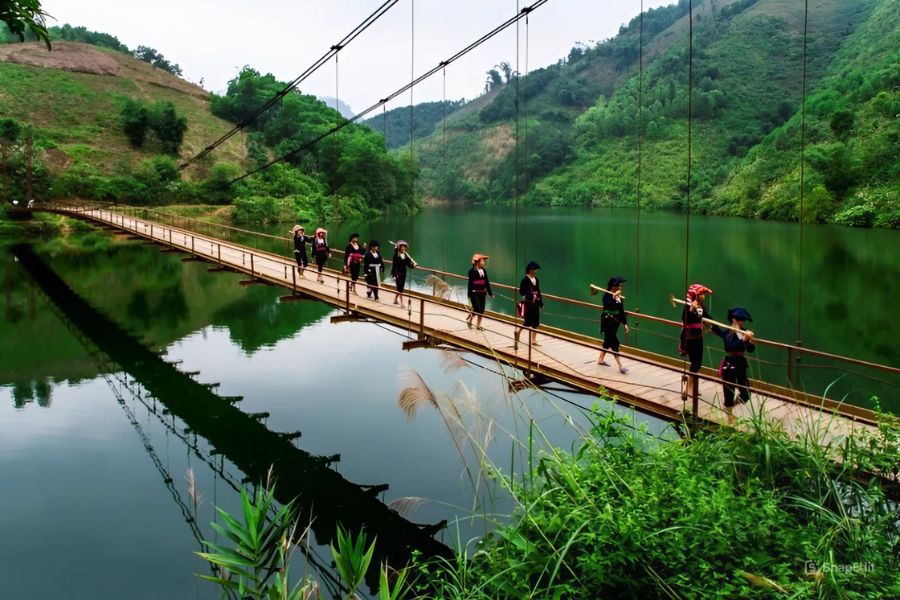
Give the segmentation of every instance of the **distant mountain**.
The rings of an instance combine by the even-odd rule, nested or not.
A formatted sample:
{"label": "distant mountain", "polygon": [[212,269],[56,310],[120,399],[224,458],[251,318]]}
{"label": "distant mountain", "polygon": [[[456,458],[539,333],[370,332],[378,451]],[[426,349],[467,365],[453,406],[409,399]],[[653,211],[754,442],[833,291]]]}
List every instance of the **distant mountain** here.
{"label": "distant mountain", "polygon": [[[518,99],[519,125],[516,149],[516,84],[501,84],[448,119],[446,139],[441,130],[415,143],[424,193],[453,201],[510,202],[518,172],[521,186],[528,185],[525,202],[544,205],[630,206],[636,203],[638,152],[638,96],[641,91],[643,129],[642,206],[682,208],[687,189],[688,59],[688,0],[676,4],[647,11],[643,19],[643,87],[639,87],[640,18],[633,19],[614,37],[591,47],[577,46],[556,64],[533,71],[520,80]],[[695,0],[692,115],[693,137],[692,209],[716,213],[793,220],[799,218],[799,116],[802,85],[803,3],[778,0]],[[894,0],[819,0],[809,6],[806,195],[806,219],[900,226],[900,167],[898,153],[900,98],[896,62],[900,39],[900,4]]]}
{"label": "distant mountain", "polygon": [[351,118],[356,115],[352,108],[347,104],[341,100],[327,96],[319,96],[318,99],[326,104],[327,107],[337,110],[344,118]]}

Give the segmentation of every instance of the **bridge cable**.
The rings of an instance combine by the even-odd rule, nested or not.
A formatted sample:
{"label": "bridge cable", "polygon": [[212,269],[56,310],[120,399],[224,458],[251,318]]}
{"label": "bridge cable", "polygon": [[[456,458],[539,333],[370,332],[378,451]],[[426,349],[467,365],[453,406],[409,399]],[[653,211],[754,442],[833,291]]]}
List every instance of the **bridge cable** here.
{"label": "bridge cable", "polygon": [[447,59],[440,62],[437,66],[422,74],[409,83],[404,85],[351,118],[344,120],[339,124],[282,155],[233,179],[229,183],[233,184],[269,168],[273,165],[293,157],[302,152],[312,147],[325,138],[358,121],[370,113],[432,76],[443,68],[457,61],[524,18],[531,12],[551,0],[537,0],[532,4],[525,7],[517,14],[499,25]]}
{"label": "bridge cable", "polygon": [[183,170],[196,161],[208,155],[245,127],[255,122],[258,118],[284,98],[300,84],[330,61],[331,57],[336,57],[339,50],[345,47],[354,40],[399,2],[399,0],[387,0],[361,22],[349,33],[336,44],[330,47],[329,51],[315,61],[304,71],[259,107],[250,115],[242,120],[219,138],[207,146],[197,154],[179,165],[179,169]]}
{"label": "bridge cable", "polygon": [[[447,110],[446,81],[446,66],[443,69],[443,97],[442,108],[443,112],[442,121],[442,135],[443,139],[441,165],[441,173],[442,171],[441,184],[442,194],[446,194],[446,183],[447,179],[446,168],[447,144],[447,130],[446,126]],[[446,271],[446,227],[441,227],[442,255],[442,271]]]}
{"label": "bridge cable", "polygon": [[808,36],[808,19],[809,9],[808,0],[804,0],[803,52],[802,57],[802,88],[801,111],[801,137],[800,160],[800,195],[799,218],[799,264],[797,302],[797,325],[796,344],[800,345],[802,338],[802,305],[804,249],[805,193],[805,156],[806,134],[806,119]]}
{"label": "bridge cable", "polygon": [[[684,285],[683,289],[687,289],[689,285],[690,225],[691,199],[692,161],[692,146],[693,72],[693,0],[689,0],[688,49],[688,112],[687,149],[687,178],[685,236],[685,258]],[[687,374],[687,356],[685,355],[682,360],[685,377]]]}
{"label": "bridge cable", "polygon": [[[514,233],[515,255],[515,267],[513,273],[513,282],[519,269],[519,182],[520,163],[519,140],[519,125],[520,118],[519,114],[520,88],[519,63],[520,51],[520,27],[519,22],[516,22],[516,56],[515,97],[514,107],[515,121],[515,154],[514,191]],[[516,12],[519,13],[520,9],[520,1],[516,0]],[[514,302],[514,314],[517,321],[519,311],[515,309],[516,305]],[[517,349],[518,344],[516,339],[514,348]],[[514,298],[519,299],[515,295]]]}
{"label": "bridge cable", "polygon": [[[414,123],[414,85],[410,85],[409,136],[410,145],[409,152],[410,201],[408,210],[413,210],[415,203],[416,181],[414,163],[414,135],[413,131]],[[410,78],[411,84],[415,79],[415,0],[411,0],[411,10],[410,14],[411,24],[411,45]]]}
{"label": "bridge cable", "polygon": [[[639,78],[638,101],[638,154],[636,198],[636,296],[636,311],[640,311],[640,282],[641,217],[642,167],[644,134],[643,119],[643,95],[644,75],[643,71],[644,35],[644,1],[640,0],[639,49]],[[637,345],[637,327],[635,327],[635,345]]]}
{"label": "bridge cable", "polygon": [[[528,110],[527,106],[528,94],[529,52],[529,39],[530,35],[529,16],[525,17],[525,73],[523,81],[523,96],[522,101],[524,126],[523,124],[524,136],[524,192],[527,198],[530,182],[529,172],[528,117]],[[528,209],[523,200],[523,241],[525,254],[528,255]]]}

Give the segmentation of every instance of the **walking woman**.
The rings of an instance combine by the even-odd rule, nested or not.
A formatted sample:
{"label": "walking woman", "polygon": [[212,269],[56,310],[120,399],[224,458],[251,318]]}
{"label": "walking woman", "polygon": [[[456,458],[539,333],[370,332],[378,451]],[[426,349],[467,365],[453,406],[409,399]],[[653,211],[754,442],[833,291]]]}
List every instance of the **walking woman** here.
{"label": "walking woman", "polygon": [[483,329],[481,325],[486,305],[486,296],[493,298],[492,290],[488,275],[485,266],[485,261],[490,257],[477,253],[472,256],[472,267],[468,273],[468,296],[472,309],[467,319],[467,325],[471,329],[473,317],[477,316],[477,321],[476,325],[479,330]]}
{"label": "walking woman", "polygon": [[361,264],[366,251],[359,243],[359,237],[358,233],[351,233],[348,244],[345,249],[345,273],[349,274],[351,278],[351,291],[357,295],[356,284],[359,277]]}
{"label": "walking woman", "polygon": [[310,241],[310,237],[306,236],[304,228],[298,224],[294,226],[292,230],[293,234],[294,250],[295,259],[297,263],[297,269],[301,278],[304,277],[304,271],[308,264],[308,259],[306,246]]}
{"label": "walking woman", "polygon": [[741,333],[712,324],[712,331],[723,339],[725,354],[719,367],[718,372],[723,381],[724,405],[727,412],[735,405],[734,399],[736,388],[741,402],[746,403],[750,398],[749,381],[747,373],[748,363],[744,353],[755,351],[755,346],[753,342],[754,332],[744,329],[745,322],[753,322],[750,314],[744,307],[735,307],[728,311],[727,318],[733,328],[741,331]]}
{"label": "walking woman", "polygon": [[312,241],[312,251],[317,267],[318,276],[316,280],[320,283],[324,283],[322,272],[327,260],[331,255],[326,238],[327,231],[324,228],[320,227],[316,229],[315,236]]}
{"label": "walking woman", "polygon": [[376,240],[371,240],[368,246],[368,250],[364,257],[364,265],[366,277],[366,281],[368,288],[366,293],[369,298],[374,297],[375,301],[379,300],[379,290],[381,277],[381,273],[384,267],[384,261],[379,252],[379,242]]}
{"label": "walking woman", "polygon": [[604,338],[601,352],[598,359],[598,364],[605,366],[610,366],[605,359],[607,352],[611,351],[621,374],[625,374],[630,369],[623,367],[619,354],[620,342],[617,335],[620,324],[624,326],[625,333],[628,334],[627,316],[624,306],[624,299],[622,295],[622,284],[627,280],[620,276],[615,276],[610,279],[607,285],[607,290],[602,297],[603,309],[601,316],[601,328]]}
{"label": "walking woman", "polygon": [[[687,356],[690,362],[689,371],[693,374],[699,372],[702,365],[704,349],[703,337],[704,333],[703,318],[712,319],[711,315],[707,310],[704,304],[707,294],[713,294],[712,290],[701,284],[694,283],[688,288],[681,318],[682,326],[679,345],[679,354]],[[692,396],[693,377],[685,376],[683,383],[682,400]]]}
{"label": "walking woman", "polygon": [[404,291],[407,273],[407,269],[413,269],[417,266],[415,262],[408,253],[408,243],[403,240],[398,240],[395,244],[395,250],[392,260],[391,277],[395,280],[396,292],[393,304],[399,304],[402,309],[404,307],[402,295]]}
{"label": "walking woman", "polygon": [[[540,265],[534,261],[530,261],[526,266],[526,273],[520,283],[519,292],[521,299],[519,303],[519,313],[523,320],[524,327],[531,328],[531,345],[537,346],[537,332],[540,322],[540,314],[544,305],[541,294],[539,281],[536,276],[536,272],[540,269]],[[518,342],[521,330],[520,328],[515,335],[516,342]]]}

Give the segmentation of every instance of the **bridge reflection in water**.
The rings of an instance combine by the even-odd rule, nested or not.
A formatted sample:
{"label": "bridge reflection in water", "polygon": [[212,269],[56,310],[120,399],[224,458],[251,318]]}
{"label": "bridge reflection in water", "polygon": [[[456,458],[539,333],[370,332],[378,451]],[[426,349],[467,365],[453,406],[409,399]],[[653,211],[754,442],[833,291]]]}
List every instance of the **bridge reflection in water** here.
{"label": "bridge reflection in water", "polygon": [[[100,364],[103,373],[122,371],[129,377],[106,375],[114,392],[171,492],[171,475],[166,472],[124,398],[128,396],[139,401],[221,477],[236,489],[248,482],[264,482],[271,467],[277,479],[276,495],[280,502],[294,501],[302,518],[309,518],[317,541],[326,545],[333,540],[338,524],[353,531],[365,528],[370,537],[378,536],[374,566],[385,560],[394,565],[406,564],[414,550],[429,556],[449,556],[450,549],[433,538],[446,524],[422,526],[409,521],[377,499],[388,485],[359,485],[348,481],[329,466],[341,457],[314,456],[296,447],[293,441],[301,434],[273,432],[260,421],[266,414],[246,414],[234,406],[241,399],[222,397],[212,391],[212,386],[198,382],[144,346],[113,321],[81,298],[25,244],[12,247],[12,253],[49,301],[64,322]],[[199,531],[181,495],[174,491],[173,496],[198,538]],[[244,473],[242,481],[224,471],[224,457]],[[213,449],[213,453],[203,452],[197,442],[197,436],[204,438]],[[374,587],[377,583],[377,570],[371,569],[367,581]],[[187,433],[174,425],[176,417],[187,426]],[[323,576],[330,577],[329,570],[318,564]],[[322,562],[309,555],[311,564]]]}

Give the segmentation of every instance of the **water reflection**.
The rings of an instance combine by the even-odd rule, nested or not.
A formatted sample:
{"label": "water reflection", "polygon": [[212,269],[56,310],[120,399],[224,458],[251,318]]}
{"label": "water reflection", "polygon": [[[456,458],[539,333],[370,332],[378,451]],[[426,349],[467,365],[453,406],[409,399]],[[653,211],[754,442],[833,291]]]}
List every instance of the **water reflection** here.
{"label": "water reflection", "polygon": [[[422,527],[405,520],[378,500],[376,495],[387,489],[387,485],[361,486],[350,482],[328,467],[339,458],[314,456],[295,447],[292,441],[297,434],[281,434],[270,431],[259,421],[262,415],[244,414],[229,401],[214,394],[209,387],[195,381],[142,345],[115,323],[82,299],[64,282],[27,246],[16,246],[12,250],[18,261],[37,284],[67,325],[88,345],[94,347],[119,365],[146,390],[162,403],[169,414],[180,419],[194,435],[201,436],[245,474],[250,481],[263,481],[271,465],[278,479],[278,498],[282,503],[296,499],[301,514],[310,516],[317,542],[324,544],[332,540],[338,523],[352,530],[365,529],[379,540],[375,565],[385,560],[398,565],[405,564],[414,550],[428,555],[447,555],[448,549],[431,537],[444,525]],[[374,570],[369,577],[378,577]]]}

